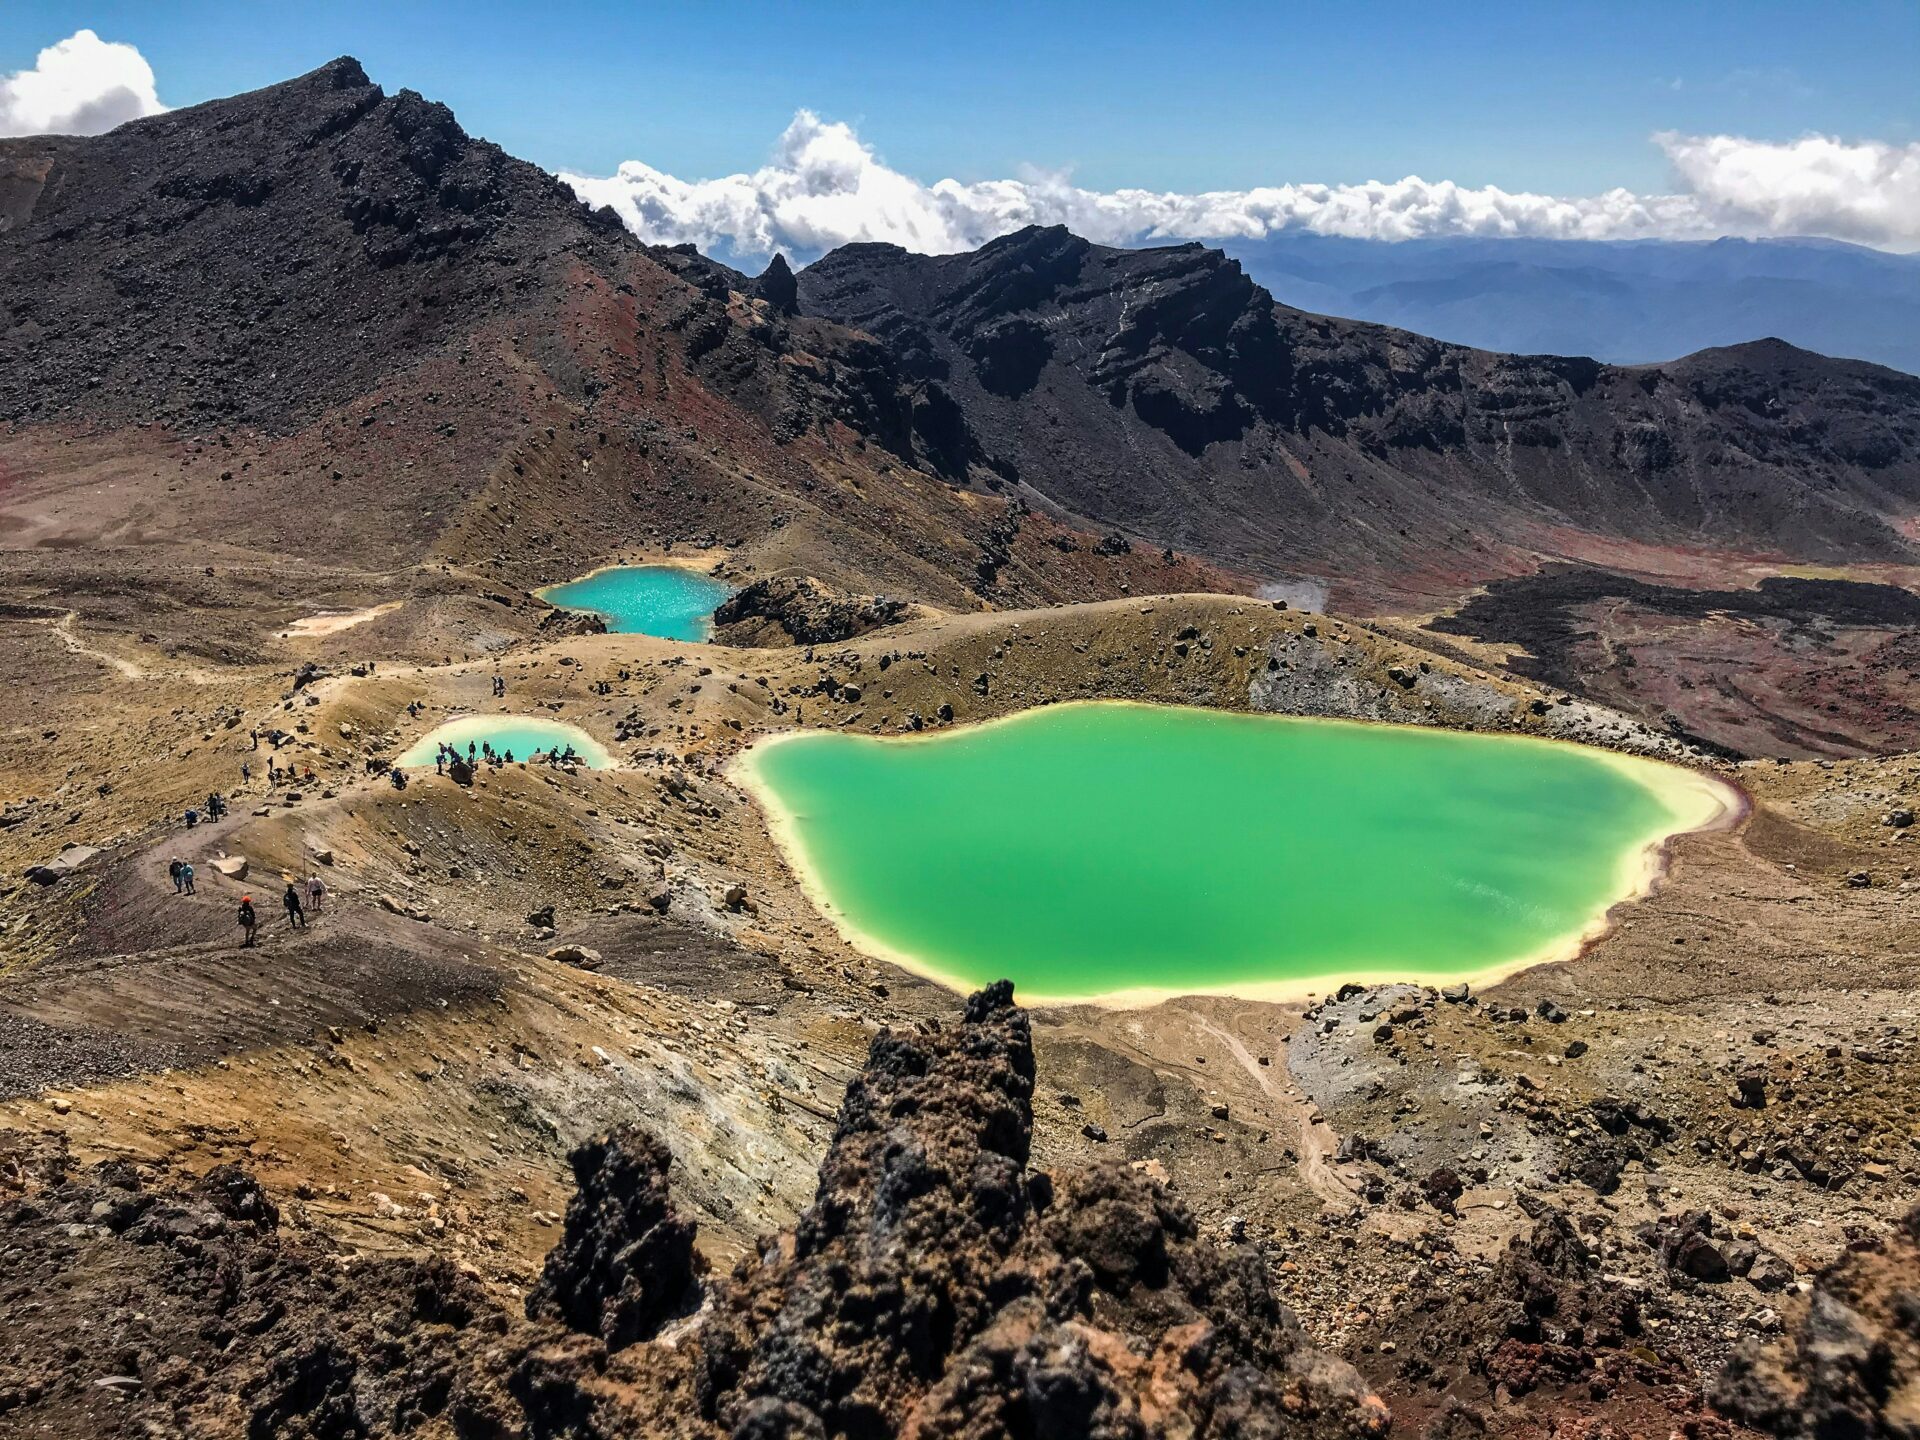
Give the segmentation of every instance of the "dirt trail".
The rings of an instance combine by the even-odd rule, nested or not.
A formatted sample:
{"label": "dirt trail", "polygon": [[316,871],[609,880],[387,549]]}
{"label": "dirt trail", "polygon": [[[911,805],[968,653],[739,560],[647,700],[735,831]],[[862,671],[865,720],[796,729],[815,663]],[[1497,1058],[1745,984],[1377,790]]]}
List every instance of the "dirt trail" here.
{"label": "dirt trail", "polygon": [[138,681],[160,678],[182,680],[201,685],[230,684],[237,678],[233,670],[221,671],[194,665],[170,665],[163,667],[151,667],[95,646],[76,633],[74,627],[80,618],[77,611],[68,611],[60,620],[43,622],[69,651],[105,665],[124,679]]}
{"label": "dirt trail", "polygon": [[138,680],[147,678],[148,673],[145,668],[124,658],[99,649],[87,643],[74,633],[73,627],[78,618],[77,612],[71,611],[57,621],[49,622],[52,633],[73,653],[95,660],[107,666],[125,679]]}
{"label": "dirt trail", "polygon": [[1327,1204],[1348,1211],[1358,1204],[1355,1194],[1330,1165],[1338,1139],[1310,1100],[1288,1086],[1274,1083],[1272,1066],[1262,1066],[1237,1035],[1207,1019],[1196,1018],[1196,1027],[1222,1044],[1270,1102],[1293,1117],[1297,1130],[1297,1170],[1304,1183]]}

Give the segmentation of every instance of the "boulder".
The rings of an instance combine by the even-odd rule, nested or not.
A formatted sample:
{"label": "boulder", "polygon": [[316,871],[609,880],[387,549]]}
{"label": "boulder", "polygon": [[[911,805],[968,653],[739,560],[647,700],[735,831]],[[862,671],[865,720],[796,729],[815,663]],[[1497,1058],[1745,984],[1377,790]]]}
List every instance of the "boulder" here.
{"label": "boulder", "polygon": [[603,963],[603,957],[597,949],[569,942],[546,951],[546,959],[590,970],[597,970]]}
{"label": "boulder", "polygon": [[1746,1273],[1747,1280],[1760,1290],[1770,1293],[1778,1292],[1794,1281],[1796,1274],[1794,1266],[1783,1257],[1762,1247],[1752,1261]]}
{"label": "boulder", "polygon": [[53,859],[42,864],[29,867],[25,873],[26,878],[40,885],[52,885],[64,879],[89,860],[100,853],[100,848],[82,845],[69,845],[61,850]]}
{"label": "boulder", "polygon": [[1725,1255],[1713,1241],[1696,1232],[1686,1232],[1677,1243],[1669,1263],[1671,1267],[1699,1280],[1717,1283],[1728,1279],[1731,1273],[1729,1263]]}
{"label": "boulder", "polygon": [[250,863],[248,857],[241,855],[216,857],[212,862],[212,868],[227,879],[242,880],[248,876]]}
{"label": "boulder", "polygon": [[578,1188],[567,1208],[562,1239],[550,1254],[525,1304],[529,1319],[553,1319],[577,1331],[596,1336],[613,1351],[654,1336],[664,1321],[697,1308],[704,1261],[695,1248],[695,1224],[679,1216],[669,1195],[668,1174],[672,1157],[666,1145],[650,1133],[630,1125],[585,1142],[568,1157]]}

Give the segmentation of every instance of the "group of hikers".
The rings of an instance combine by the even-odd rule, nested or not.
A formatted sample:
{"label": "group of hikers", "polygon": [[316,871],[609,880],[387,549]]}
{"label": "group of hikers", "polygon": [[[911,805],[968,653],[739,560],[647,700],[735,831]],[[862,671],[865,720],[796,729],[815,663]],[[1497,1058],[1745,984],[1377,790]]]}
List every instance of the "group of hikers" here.
{"label": "group of hikers", "polygon": [[[318,777],[310,765],[305,768],[304,775],[292,764],[276,765],[273,755],[269,754],[266,761],[266,777],[268,788],[272,789],[280,783],[295,784],[302,780],[309,785],[316,783]],[[252,773],[251,763],[243,761],[241,767],[242,784],[250,782]]]}
{"label": "group of hikers", "polygon": [[[282,898],[290,929],[306,929],[308,913],[320,913],[327,891],[321,879],[315,874],[306,881],[304,901],[301,886],[289,876]],[[253,947],[256,943],[259,920],[251,895],[243,895],[238,909],[237,920],[243,934],[243,947]]]}
{"label": "group of hikers", "polygon": [[[317,874],[310,876],[303,885],[288,874],[281,899],[290,929],[305,929],[310,914],[319,914],[328,889]],[[436,773],[442,774],[461,766],[470,773],[481,761],[497,766],[516,762],[511,748],[496,752],[489,741],[469,742],[465,756],[450,744],[441,743],[435,761]],[[252,895],[242,895],[236,914],[245,947],[254,947],[261,922]],[[195,895],[196,870],[192,863],[178,856],[170,858],[168,872],[176,894]],[[227,815],[227,802],[219,792],[209,792],[204,812],[198,806],[185,810],[184,819],[189,829],[203,820],[217,820]],[[572,743],[561,749],[533,753],[528,761],[556,767],[574,766],[580,759]],[[271,752],[266,759],[266,778],[269,789],[282,781],[294,784],[300,777],[295,765],[277,765]],[[408,782],[400,766],[385,767],[395,788],[403,790]],[[274,748],[293,738],[282,731],[272,729],[265,737]],[[243,760],[240,766],[242,785],[252,782],[252,764]],[[258,752],[263,733],[256,727],[250,731],[250,748]],[[491,683],[495,697],[505,694],[504,678],[496,675]],[[426,707],[415,700],[407,706],[409,716],[417,717]],[[309,783],[316,779],[310,765],[304,775]]]}
{"label": "group of hikers", "polygon": [[[453,746],[445,742],[439,743],[435,759],[436,774],[445,774],[463,764],[471,768],[482,762],[497,766],[515,763],[515,755],[511,747],[496,752],[489,741],[470,742],[464,756]],[[580,758],[574,746],[569,742],[564,748],[545,751],[534,750],[528,757],[527,763],[543,763],[555,768],[575,766]]]}
{"label": "group of hikers", "polygon": [[202,819],[217,821],[226,815],[228,808],[224,798],[219,792],[210,792],[206,801],[204,811],[197,807],[189,807],[184,813],[183,818],[185,826],[190,829],[200,823]]}
{"label": "group of hikers", "polygon": [[[326,885],[315,873],[302,884],[289,875],[282,876],[286,882],[282,900],[290,928],[305,929],[309,915],[320,912],[328,892]],[[168,872],[176,894],[195,895],[196,870],[192,863],[180,857],[174,857],[169,860]],[[259,920],[251,895],[243,895],[238,910],[238,923],[243,933],[243,946],[255,946]]]}

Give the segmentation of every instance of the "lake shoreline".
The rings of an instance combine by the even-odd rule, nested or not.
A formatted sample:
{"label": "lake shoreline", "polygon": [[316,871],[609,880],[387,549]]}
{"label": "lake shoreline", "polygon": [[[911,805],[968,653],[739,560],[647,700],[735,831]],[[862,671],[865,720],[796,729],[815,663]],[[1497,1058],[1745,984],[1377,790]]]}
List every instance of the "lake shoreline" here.
{"label": "lake shoreline", "polygon": [[893,736],[850,735],[827,729],[792,729],[758,739],[727,762],[725,775],[756,802],[783,862],[810,903],[855,949],[958,993],[966,993],[978,984],[872,935],[834,901],[801,834],[799,821],[758,766],[769,751],[809,735],[834,735],[865,744],[892,746],[951,739],[1073,708],[1197,711],[1225,720],[1461,734],[1538,746],[1569,747],[1627,777],[1669,809],[1671,818],[1622,848],[1607,902],[1581,928],[1557,935],[1527,953],[1476,967],[1426,971],[1401,965],[1343,965],[1326,971],[1274,980],[1164,986],[1126,986],[1094,993],[1055,993],[1022,985],[1023,1003],[1049,1007],[1093,1006],[1109,1009],[1140,1009],[1185,997],[1224,997],[1279,1004],[1300,1004],[1325,995],[1343,983],[1492,986],[1532,968],[1576,960],[1615,928],[1619,911],[1650,896],[1669,870],[1673,844],[1681,835],[1733,828],[1750,812],[1750,802],[1738,787],[1715,776],[1666,761],[1630,755],[1552,737],[1447,731],[1432,727],[1319,716],[1280,716],[1123,700],[1077,700],[1028,708],[967,725]]}

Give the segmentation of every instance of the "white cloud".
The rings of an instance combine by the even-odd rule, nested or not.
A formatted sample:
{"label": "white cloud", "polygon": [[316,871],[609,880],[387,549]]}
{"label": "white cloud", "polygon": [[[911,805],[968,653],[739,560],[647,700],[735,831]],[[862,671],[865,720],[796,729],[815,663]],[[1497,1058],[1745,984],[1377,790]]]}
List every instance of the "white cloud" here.
{"label": "white cloud", "polygon": [[1898,249],[1920,247],[1920,143],[1898,146],[1880,142],[1850,143],[1817,134],[1787,143],[1768,143],[1731,136],[1688,136],[1666,133],[1656,136],[1700,211],[1722,227],[1743,233],[1820,235]]}
{"label": "white cloud", "polygon": [[633,160],[611,177],[562,176],[587,202],[612,206],[636,235],[652,243],[683,243],[759,257],[780,249],[807,255],[852,241],[885,241],[930,254],[970,249],[1027,224],[1062,224],[1097,243],[1120,244],[1186,239],[1255,238],[1286,230],[1390,240],[1443,236],[1518,236],[1571,239],[1704,238],[1729,233],[1827,235],[1901,248],[1920,247],[1920,149],[1813,139],[1775,146],[1728,137],[1658,136],[1685,188],[1674,195],[1637,195],[1621,188],[1590,196],[1562,197],[1420,179],[1350,185],[1297,184],[1200,193],[1084,189],[1058,174],[964,184],[948,179],[928,185],[889,167],[847,126],[802,110],[783,134],[768,164],[753,173],[689,182]]}
{"label": "white cloud", "polygon": [[98,134],[132,119],[165,111],[158,98],[153,70],[137,48],[128,44],[104,41],[91,29],[83,29],[39,52],[34,68],[0,77],[0,136],[51,134]]}

